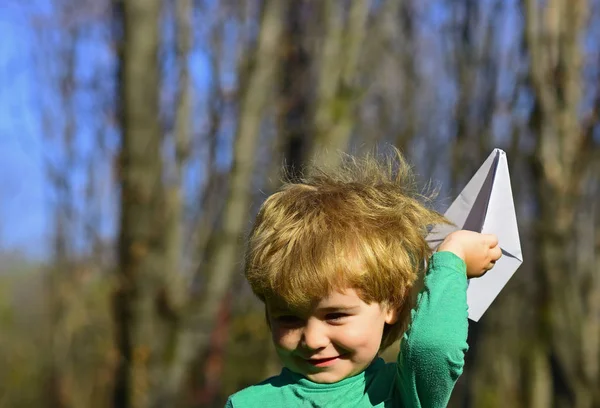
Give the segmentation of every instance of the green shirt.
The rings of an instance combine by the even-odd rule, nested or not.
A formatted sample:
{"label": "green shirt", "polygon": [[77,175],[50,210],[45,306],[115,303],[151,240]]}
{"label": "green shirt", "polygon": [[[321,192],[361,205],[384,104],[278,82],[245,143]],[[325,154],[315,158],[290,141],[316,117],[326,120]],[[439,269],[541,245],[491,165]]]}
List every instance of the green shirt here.
{"label": "green shirt", "polygon": [[386,363],[378,357],[366,370],[359,374],[332,384],[315,383],[285,368],[280,374],[232,395],[225,408],[271,407],[446,407],[456,380],[462,374],[465,354],[467,350],[468,310],[466,299],[467,280],[465,263],[452,252],[439,252],[432,255],[424,282],[424,287],[418,296],[416,306],[412,313],[412,322],[404,336],[396,363]]}

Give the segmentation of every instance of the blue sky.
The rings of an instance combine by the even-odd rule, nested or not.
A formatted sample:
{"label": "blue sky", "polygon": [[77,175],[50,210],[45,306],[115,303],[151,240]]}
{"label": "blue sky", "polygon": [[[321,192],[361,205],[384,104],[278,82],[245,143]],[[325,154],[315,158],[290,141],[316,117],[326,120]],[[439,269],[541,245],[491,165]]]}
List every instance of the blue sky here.
{"label": "blue sky", "polygon": [[[49,234],[52,229],[50,216],[52,195],[45,176],[46,161],[59,163],[64,155],[59,144],[52,145],[41,129],[42,111],[51,117],[51,133],[61,134],[63,112],[66,106],[52,94],[53,88],[57,86],[56,73],[60,68],[60,56],[55,55],[61,40],[52,29],[54,21],[50,0],[30,0],[26,2],[15,0],[2,0],[0,7],[0,105],[0,250],[18,250],[39,260],[48,255]],[[77,126],[76,154],[84,159],[70,176],[73,184],[76,210],[86,208],[82,192],[86,183],[85,179],[87,160],[94,155],[94,141],[100,124],[104,120],[96,99],[90,97],[90,92],[77,92],[74,98]],[[89,84],[97,70],[110,76],[112,72],[111,50],[104,40],[107,34],[97,30],[93,24],[87,24],[77,50],[77,80]],[[195,111],[204,111],[210,69],[203,52],[193,52],[190,59],[196,96]],[[106,238],[114,233],[114,196],[110,193],[103,193],[98,205],[102,214],[101,234]],[[110,160],[94,166],[95,175],[110,177]],[[109,149],[114,151],[117,144],[116,134],[109,134]],[[43,29],[35,32],[34,26]],[[194,125],[202,127],[202,122]]]}
{"label": "blue sky", "polygon": [[43,174],[41,165],[42,161],[42,142],[32,102],[34,97],[31,85],[35,83],[32,67],[32,34],[29,28],[29,23],[23,9],[9,4],[0,6],[0,53],[0,248],[5,250],[20,249],[35,257],[41,257],[46,253],[45,248],[47,224]]}

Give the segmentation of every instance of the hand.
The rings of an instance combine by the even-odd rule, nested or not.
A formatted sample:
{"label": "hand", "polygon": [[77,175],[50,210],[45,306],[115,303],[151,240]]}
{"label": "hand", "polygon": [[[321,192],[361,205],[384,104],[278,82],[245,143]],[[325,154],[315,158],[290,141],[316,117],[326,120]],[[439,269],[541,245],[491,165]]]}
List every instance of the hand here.
{"label": "hand", "polygon": [[498,245],[498,240],[496,236],[491,234],[483,234],[471,231],[460,230],[449,234],[439,247],[438,251],[448,251],[454,253],[464,261],[467,267],[467,276],[469,279],[483,276],[489,270],[493,268],[495,263],[502,255],[500,247]]}

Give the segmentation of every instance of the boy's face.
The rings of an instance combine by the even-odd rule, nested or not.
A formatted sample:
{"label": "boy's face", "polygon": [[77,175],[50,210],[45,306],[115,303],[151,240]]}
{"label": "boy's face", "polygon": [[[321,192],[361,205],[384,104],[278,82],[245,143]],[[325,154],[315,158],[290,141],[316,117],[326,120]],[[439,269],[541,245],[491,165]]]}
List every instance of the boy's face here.
{"label": "boy's face", "polygon": [[397,317],[395,312],[378,303],[366,304],[352,288],[341,292],[334,292],[316,304],[310,311],[304,312],[289,310],[275,304],[267,304],[272,335],[276,350],[285,367],[317,383],[333,383],[357,374],[365,370],[377,355],[381,342],[385,323],[392,324],[396,322]]}

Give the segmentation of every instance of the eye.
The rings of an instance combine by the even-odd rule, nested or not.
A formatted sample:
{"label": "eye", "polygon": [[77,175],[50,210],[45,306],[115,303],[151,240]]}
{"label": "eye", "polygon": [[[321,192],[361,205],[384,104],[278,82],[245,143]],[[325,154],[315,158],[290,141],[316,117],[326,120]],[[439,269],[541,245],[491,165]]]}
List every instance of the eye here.
{"label": "eye", "polygon": [[343,313],[340,312],[336,313],[328,313],[325,317],[327,321],[332,322],[340,322],[350,315],[346,314],[348,313]]}
{"label": "eye", "polygon": [[279,315],[281,316],[276,316],[274,317],[275,321],[281,325],[289,327],[300,326],[303,322],[303,320],[297,316],[293,315]]}

